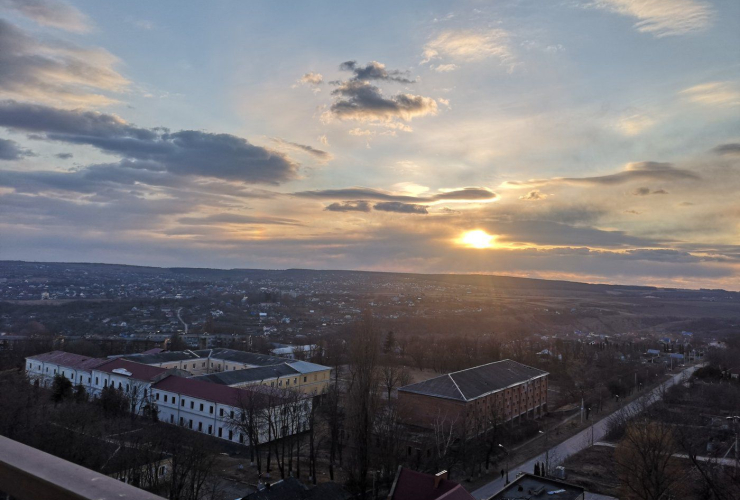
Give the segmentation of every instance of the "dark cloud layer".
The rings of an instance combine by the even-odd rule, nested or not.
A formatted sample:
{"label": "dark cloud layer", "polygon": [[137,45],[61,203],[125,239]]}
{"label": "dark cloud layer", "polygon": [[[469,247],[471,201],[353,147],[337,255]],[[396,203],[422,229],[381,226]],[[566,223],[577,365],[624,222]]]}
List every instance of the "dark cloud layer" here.
{"label": "dark cloud layer", "polygon": [[325,210],[335,212],[350,212],[354,211],[361,212],[371,212],[370,204],[366,201],[359,200],[357,201],[352,201],[336,202],[329,205],[325,207]]}
{"label": "dark cloud layer", "polygon": [[364,66],[358,65],[356,61],[347,61],[340,64],[340,70],[353,72],[355,76],[351,79],[366,81],[374,80],[389,81],[393,81],[401,83],[416,83],[404,76],[407,73],[397,70],[387,70],[384,64],[373,61]]}
{"label": "dark cloud layer", "polygon": [[332,153],[315,148],[311,146],[288,141],[281,138],[273,138],[273,141],[283,146],[306,153],[323,162],[331,160],[333,157]]}
{"label": "dark cloud layer", "polygon": [[427,207],[423,205],[403,203],[399,202],[382,202],[374,204],[373,208],[378,211],[401,213],[408,214],[428,214]]}
{"label": "dark cloud layer", "polygon": [[203,217],[183,217],[178,219],[178,223],[186,225],[207,225],[205,226],[224,224],[249,225],[260,225],[264,224],[277,225],[288,225],[293,226],[302,225],[301,222],[295,219],[266,216],[249,216],[237,214],[221,213]]}
{"label": "dark cloud layer", "polygon": [[670,163],[647,161],[628,164],[625,171],[601,176],[570,178],[534,179],[526,181],[510,181],[505,184],[515,187],[530,187],[551,184],[586,185],[617,185],[635,181],[661,181],[684,180],[698,180],[701,176],[691,171],[677,168]]}
{"label": "dark cloud layer", "polygon": [[152,172],[166,172],[173,175],[213,178],[246,183],[278,184],[296,177],[298,165],[285,154],[262,147],[253,145],[243,138],[228,134],[215,134],[190,130],[174,132],[161,128],[147,129],[131,125],[113,115],[94,112],[72,111],[12,101],[2,101],[0,105],[0,125],[16,131],[32,132],[45,140],[92,146],[104,152],[118,155],[131,161],[129,167]]}
{"label": "dark cloud layer", "polygon": [[8,161],[21,159],[27,156],[34,156],[34,153],[26,149],[19,147],[15,141],[0,138],[0,160],[4,160]]}
{"label": "dark cloud layer", "polygon": [[353,198],[356,199],[367,199],[379,201],[394,201],[404,203],[431,203],[439,201],[489,201],[499,198],[496,193],[486,188],[466,188],[448,191],[428,196],[419,196],[399,195],[376,189],[357,187],[359,188],[352,188],[306,191],[293,193],[294,196],[309,198],[330,199],[344,200]]}
{"label": "dark cloud layer", "polygon": [[726,144],[722,144],[717,146],[712,150],[716,153],[720,155],[728,155],[726,156],[734,155],[740,155],[740,143],[728,143]]}
{"label": "dark cloud layer", "polygon": [[631,193],[635,196],[661,195],[669,194],[667,190],[662,189],[652,190],[647,187],[638,187]]}
{"label": "dark cloud layer", "polygon": [[437,104],[434,99],[416,95],[401,93],[388,98],[384,96],[379,88],[365,81],[355,80],[349,80],[341,83],[332,93],[338,99],[331,105],[330,112],[338,118],[364,121],[401,119],[405,121],[409,121],[418,116],[432,115],[437,113]]}
{"label": "dark cloud layer", "polygon": [[114,100],[100,92],[120,92],[129,85],[129,81],[114,69],[117,59],[109,53],[101,49],[84,48],[62,40],[49,41],[37,39],[6,20],[0,18],[0,97],[13,97],[45,102],[55,102],[83,106],[111,104]]}

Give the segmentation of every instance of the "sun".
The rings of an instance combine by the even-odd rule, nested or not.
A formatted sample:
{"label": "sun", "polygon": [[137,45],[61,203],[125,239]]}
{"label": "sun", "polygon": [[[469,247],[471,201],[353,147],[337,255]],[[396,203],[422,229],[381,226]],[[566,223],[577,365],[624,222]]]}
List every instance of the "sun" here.
{"label": "sun", "polygon": [[458,241],[467,247],[481,249],[490,248],[494,246],[495,236],[489,234],[482,230],[473,230],[463,233],[463,234]]}

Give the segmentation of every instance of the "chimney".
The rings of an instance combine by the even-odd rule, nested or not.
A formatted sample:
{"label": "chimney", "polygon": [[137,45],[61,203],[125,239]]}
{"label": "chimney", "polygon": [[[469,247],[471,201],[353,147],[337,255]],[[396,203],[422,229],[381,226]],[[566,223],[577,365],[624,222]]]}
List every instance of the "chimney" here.
{"label": "chimney", "polygon": [[435,474],[434,481],[434,489],[438,488],[442,480],[447,480],[448,478],[448,472],[446,469]]}

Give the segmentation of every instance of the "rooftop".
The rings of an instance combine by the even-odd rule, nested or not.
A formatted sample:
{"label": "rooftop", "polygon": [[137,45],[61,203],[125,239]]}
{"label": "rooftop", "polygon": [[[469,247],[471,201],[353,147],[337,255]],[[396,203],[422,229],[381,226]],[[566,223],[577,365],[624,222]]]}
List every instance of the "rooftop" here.
{"label": "rooftop", "polygon": [[[389,499],[392,500],[434,500],[438,499],[451,500],[474,500],[474,497],[469,493],[459,484],[444,477],[437,478],[435,475],[423,473],[400,467],[393,485]],[[437,480],[438,484],[434,485]]]}
{"label": "rooftop", "polygon": [[490,393],[548,374],[548,372],[510,360],[503,360],[451,373],[399,388],[400,391],[462,401],[470,401]]}
{"label": "rooftop", "polygon": [[95,358],[62,351],[52,351],[49,352],[28,357],[27,359],[42,362],[48,362],[57,364],[61,366],[78,369],[91,369],[107,362],[109,360]]}
{"label": "rooftop", "polygon": [[491,497],[487,500],[546,500],[579,500],[584,498],[585,490],[580,487],[567,483],[561,481],[529,474],[523,474],[507,486]]}
{"label": "rooftop", "polygon": [[207,382],[213,384],[219,384],[229,386],[239,384],[295,375],[301,373],[293,368],[289,365],[284,363],[279,365],[267,366],[246,369],[220,372],[194,377],[191,379]]}
{"label": "rooftop", "polygon": [[130,373],[130,378],[145,381],[154,381],[169,372],[166,369],[133,362],[124,359],[116,358],[118,359],[109,360],[103,364],[97,366],[97,370],[109,373],[116,373],[113,371],[123,369]]}

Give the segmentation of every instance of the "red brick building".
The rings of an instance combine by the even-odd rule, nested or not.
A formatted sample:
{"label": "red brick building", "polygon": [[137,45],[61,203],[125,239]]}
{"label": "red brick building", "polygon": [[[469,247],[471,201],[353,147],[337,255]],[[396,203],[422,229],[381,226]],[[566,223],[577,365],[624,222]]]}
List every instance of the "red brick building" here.
{"label": "red brick building", "polygon": [[469,423],[480,432],[491,425],[526,418],[538,418],[547,411],[547,372],[510,360],[503,360],[436,377],[432,379],[403,387],[398,389],[398,400],[404,413],[407,423],[427,428],[433,428],[443,425],[462,425]]}

